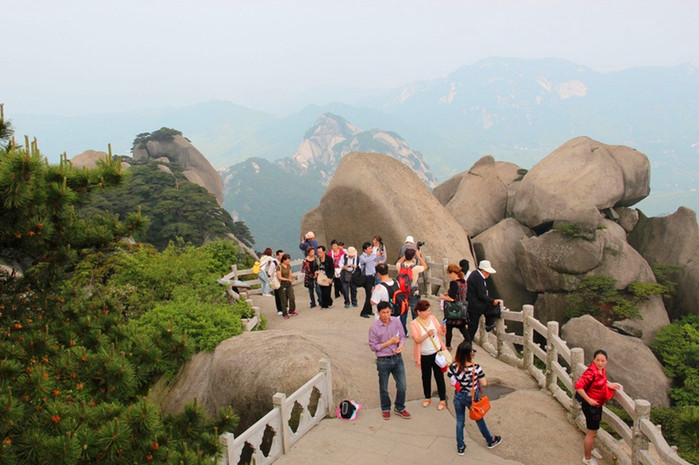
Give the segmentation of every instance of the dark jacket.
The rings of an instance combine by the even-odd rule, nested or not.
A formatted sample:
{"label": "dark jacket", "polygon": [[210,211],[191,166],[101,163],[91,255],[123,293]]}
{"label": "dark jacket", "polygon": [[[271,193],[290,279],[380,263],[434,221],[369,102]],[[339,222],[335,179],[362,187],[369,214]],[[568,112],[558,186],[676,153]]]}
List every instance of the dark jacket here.
{"label": "dark jacket", "polygon": [[494,299],[488,295],[485,280],[478,270],[475,270],[469,276],[467,282],[467,299],[469,308],[469,312],[476,314],[482,314],[494,307]]}

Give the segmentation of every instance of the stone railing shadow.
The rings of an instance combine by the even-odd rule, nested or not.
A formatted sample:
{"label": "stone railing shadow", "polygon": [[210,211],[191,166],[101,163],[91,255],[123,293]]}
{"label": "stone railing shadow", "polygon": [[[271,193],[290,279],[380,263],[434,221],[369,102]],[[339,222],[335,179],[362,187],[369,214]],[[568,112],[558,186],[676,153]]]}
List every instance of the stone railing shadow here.
{"label": "stone railing shadow", "polygon": [[335,406],[332,395],[332,379],[331,362],[324,358],[319,361],[319,373],[288,397],[283,393],[276,393],[273,397],[274,409],[237,437],[233,433],[227,432],[220,435],[219,439],[224,448],[218,465],[238,465],[252,463],[259,465],[270,464],[283,455],[306,433],[324,418],[333,415]]}

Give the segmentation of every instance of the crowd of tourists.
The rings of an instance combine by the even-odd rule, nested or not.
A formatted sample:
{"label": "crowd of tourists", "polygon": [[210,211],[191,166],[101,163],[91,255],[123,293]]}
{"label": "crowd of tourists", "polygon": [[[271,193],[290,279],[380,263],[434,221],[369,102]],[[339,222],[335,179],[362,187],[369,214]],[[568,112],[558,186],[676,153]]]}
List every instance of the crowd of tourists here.
{"label": "crowd of tourists", "polygon": [[[388,390],[389,378],[393,376],[396,387],[392,413],[407,420],[413,416],[405,408],[407,381],[402,355],[406,339],[413,338],[413,360],[420,370],[424,397],[421,407],[428,408],[432,401],[432,378],[436,383],[438,399],[437,410],[446,410],[446,376],[454,390],[453,403],[456,415],[456,436],[457,454],[465,454],[464,430],[466,415],[475,420],[488,448],[496,447],[503,439],[490,432],[483,417],[490,405],[482,390],[487,384],[483,369],[474,359],[476,351],[472,343],[482,315],[485,319],[485,331],[493,331],[504,302],[489,295],[486,281],[496,271],[488,260],[481,260],[474,271],[467,259],[447,265],[448,287],[440,296],[440,310],[433,313],[432,304],[420,295],[420,277],[429,268],[420,251],[421,244],[408,235],[395,262],[396,277],[389,276],[388,257],[381,235],[361,245],[361,254],[352,246],[345,248],[343,241],[331,240],[329,249],[317,242],[313,232],[307,232],[298,246],[305,256],[299,273],[292,273],[289,254],[279,249],[273,257],[272,250],[266,248],[260,261],[260,279],[263,295],[275,297],[277,313],[286,319],[298,315],[293,283],[302,279],[310,300],[310,308],[328,309],[341,298],[345,308],[358,308],[357,290],[363,287],[365,298],[358,316],[375,319],[369,330],[368,339],[369,346],[376,356],[382,418],[391,419],[391,398]],[[594,354],[594,361],[575,385],[587,422],[583,461],[586,465],[596,465],[600,454],[592,445],[599,426],[602,406],[621,385],[607,382],[605,369],[607,356],[602,349]],[[463,339],[452,356],[453,329],[461,333]],[[408,328],[408,315],[412,318]]]}

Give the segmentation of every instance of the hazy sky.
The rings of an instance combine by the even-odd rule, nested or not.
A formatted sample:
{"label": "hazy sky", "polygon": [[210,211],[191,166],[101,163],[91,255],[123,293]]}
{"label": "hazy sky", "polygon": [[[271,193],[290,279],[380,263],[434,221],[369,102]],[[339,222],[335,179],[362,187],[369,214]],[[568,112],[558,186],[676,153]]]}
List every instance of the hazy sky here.
{"label": "hazy sky", "polygon": [[374,0],[240,1],[122,0],[118,1],[0,0],[3,45],[0,49],[0,102],[5,102],[8,113],[46,113],[72,115],[191,104],[214,99],[228,100],[255,108],[273,108],[272,104],[291,94],[324,85],[375,89],[396,87],[412,81],[443,76],[463,65],[494,56],[526,58],[561,57],[603,72],[631,67],[652,65],[671,66],[686,63],[699,66],[699,0],[522,0],[386,1]]}

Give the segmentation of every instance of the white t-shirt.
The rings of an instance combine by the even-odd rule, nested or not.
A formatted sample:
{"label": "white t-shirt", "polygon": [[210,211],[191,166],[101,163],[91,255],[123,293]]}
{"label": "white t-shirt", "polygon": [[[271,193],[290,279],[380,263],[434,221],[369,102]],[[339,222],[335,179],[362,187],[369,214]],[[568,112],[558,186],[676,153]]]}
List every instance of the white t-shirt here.
{"label": "white t-shirt", "polygon": [[[374,313],[378,315],[377,306],[378,302],[384,301],[388,302],[389,298],[388,291],[385,286],[381,284],[377,284],[374,288],[372,293],[370,299]],[[394,284],[394,280],[386,281],[386,285],[391,286]]]}

